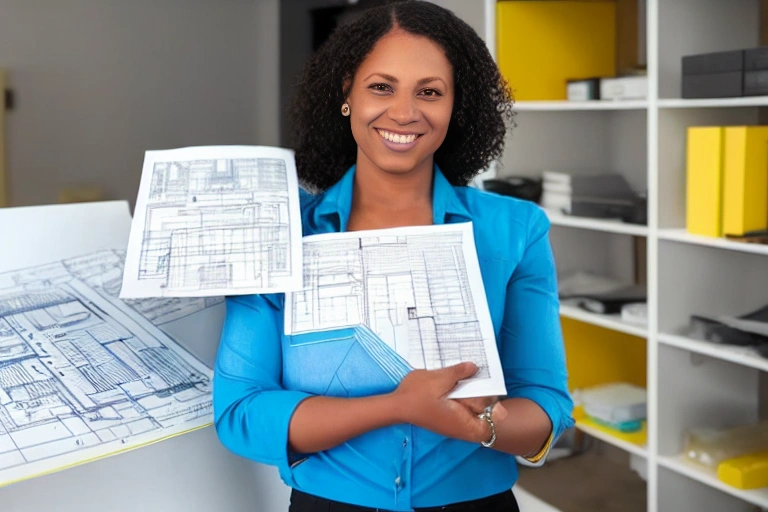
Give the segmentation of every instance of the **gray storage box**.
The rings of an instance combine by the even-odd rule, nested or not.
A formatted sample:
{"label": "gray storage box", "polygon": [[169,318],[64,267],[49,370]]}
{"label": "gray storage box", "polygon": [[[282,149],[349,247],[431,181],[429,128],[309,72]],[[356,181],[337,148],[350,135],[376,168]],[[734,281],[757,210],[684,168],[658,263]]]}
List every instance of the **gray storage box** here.
{"label": "gray storage box", "polygon": [[682,57],[682,98],[705,98],[738,97],[743,96],[744,80],[744,50],[730,51],[686,56]]}

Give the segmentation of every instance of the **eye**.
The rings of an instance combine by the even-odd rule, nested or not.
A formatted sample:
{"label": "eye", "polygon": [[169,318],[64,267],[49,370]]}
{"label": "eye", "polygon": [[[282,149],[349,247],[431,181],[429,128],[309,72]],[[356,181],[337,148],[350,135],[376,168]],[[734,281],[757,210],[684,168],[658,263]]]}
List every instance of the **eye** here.
{"label": "eye", "polygon": [[392,88],[387,84],[383,83],[374,83],[367,87],[375,92],[380,93],[392,92]]}
{"label": "eye", "polygon": [[442,93],[436,89],[429,88],[421,91],[420,94],[426,97],[431,98],[435,98],[443,95],[442,94]]}

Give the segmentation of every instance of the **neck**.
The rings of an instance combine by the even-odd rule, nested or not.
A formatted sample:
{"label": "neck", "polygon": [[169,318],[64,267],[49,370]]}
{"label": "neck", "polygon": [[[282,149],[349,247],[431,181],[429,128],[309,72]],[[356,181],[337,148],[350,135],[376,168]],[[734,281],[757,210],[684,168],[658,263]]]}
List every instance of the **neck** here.
{"label": "neck", "polygon": [[433,158],[426,160],[413,170],[403,173],[389,173],[378,168],[362,155],[358,155],[353,192],[352,209],[350,217],[350,229],[370,229],[414,225],[432,224],[432,202]]}
{"label": "neck", "polygon": [[356,166],[353,200],[355,207],[368,208],[374,208],[378,210],[388,210],[394,213],[398,211],[407,210],[426,205],[431,207],[432,197],[433,169],[433,160],[430,158],[411,171],[403,173],[389,173],[376,168],[371,162],[366,159],[358,157],[358,162]]}

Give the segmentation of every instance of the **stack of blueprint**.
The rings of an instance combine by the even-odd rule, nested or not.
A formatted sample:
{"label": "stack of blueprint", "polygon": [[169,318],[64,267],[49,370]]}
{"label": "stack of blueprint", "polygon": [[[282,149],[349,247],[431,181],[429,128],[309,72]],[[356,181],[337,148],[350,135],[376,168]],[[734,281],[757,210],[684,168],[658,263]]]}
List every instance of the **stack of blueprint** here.
{"label": "stack of blueprint", "polygon": [[[0,241],[14,250],[0,250],[0,486],[132,449],[209,425],[212,421],[211,369],[224,312],[224,296],[285,292],[285,334],[296,340],[313,338],[313,346],[336,343],[339,338],[328,331],[351,331],[359,353],[394,385],[414,368],[434,369],[452,365],[469,356],[480,370],[453,390],[452,397],[505,395],[506,391],[470,223],[302,236],[298,181],[292,151],[268,147],[223,146],[147,152],[133,219],[126,203],[100,203],[0,210]],[[30,229],[38,235],[30,242]]]}
{"label": "stack of blueprint", "polygon": [[278,147],[199,147],[147,153],[127,253],[121,298],[213,296],[261,293],[286,293],[285,334],[294,336],[353,328],[358,344],[395,383],[412,369],[437,369],[461,362],[458,357],[470,354],[480,371],[459,385],[451,396],[505,395],[502,371],[475,248],[471,223],[302,236],[298,181],[292,152]]}

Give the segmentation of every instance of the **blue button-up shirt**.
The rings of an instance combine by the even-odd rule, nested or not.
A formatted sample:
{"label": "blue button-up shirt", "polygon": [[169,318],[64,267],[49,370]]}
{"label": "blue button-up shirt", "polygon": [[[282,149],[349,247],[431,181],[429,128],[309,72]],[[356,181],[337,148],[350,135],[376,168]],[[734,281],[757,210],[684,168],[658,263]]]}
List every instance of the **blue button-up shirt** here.
{"label": "blue button-up shirt", "polygon": [[[292,413],[303,399],[318,394],[353,396],[389,390],[367,382],[364,351],[356,349],[355,331],[329,332],[327,343],[298,343],[283,330],[283,294],[229,297],[216,365],[213,390],[215,424],[220,441],[234,453],[259,462],[277,466],[286,485],[329,499],[386,510],[403,511],[475,499],[508,490],[517,479],[516,457],[480,445],[452,439],[406,423],[374,430],[323,452],[299,455],[289,452],[288,434]],[[472,188],[452,186],[436,166],[433,185],[433,224],[472,222],[477,253],[509,397],[522,397],[536,402],[548,415],[552,424],[551,441],[572,425],[572,402],[568,392],[554,261],[548,238],[549,220],[535,203],[486,193]],[[351,208],[355,168],[351,168],[338,183],[318,196],[302,195],[302,222],[304,235],[346,231]]]}

